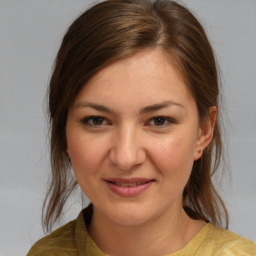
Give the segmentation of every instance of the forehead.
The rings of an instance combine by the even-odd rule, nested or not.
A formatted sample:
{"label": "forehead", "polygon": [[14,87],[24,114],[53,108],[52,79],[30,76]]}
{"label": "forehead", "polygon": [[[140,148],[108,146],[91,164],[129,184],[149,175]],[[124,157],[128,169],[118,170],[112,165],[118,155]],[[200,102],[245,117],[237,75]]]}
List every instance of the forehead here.
{"label": "forehead", "polygon": [[75,103],[83,100],[104,102],[111,104],[127,104],[131,102],[141,103],[143,105],[148,105],[156,103],[160,101],[190,101],[192,96],[187,87],[179,70],[175,64],[175,60],[171,55],[160,49],[151,49],[142,51],[130,56],[117,61],[101,70],[88,81],[76,98]]}
{"label": "forehead", "polygon": [[172,70],[172,75],[178,76],[182,81],[182,75],[177,66],[174,56],[166,51],[159,47],[160,48],[149,49],[143,50],[135,53],[127,57],[121,59],[115,62],[98,72],[91,80],[105,78],[112,75],[110,73],[118,75],[117,71],[118,72],[122,72],[122,74],[126,73],[127,78],[132,79],[137,79],[143,74],[148,77],[155,76],[156,73],[153,71],[157,70],[158,78],[163,77],[162,78],[166,77],[167,72],[170,72],[170,66]]}

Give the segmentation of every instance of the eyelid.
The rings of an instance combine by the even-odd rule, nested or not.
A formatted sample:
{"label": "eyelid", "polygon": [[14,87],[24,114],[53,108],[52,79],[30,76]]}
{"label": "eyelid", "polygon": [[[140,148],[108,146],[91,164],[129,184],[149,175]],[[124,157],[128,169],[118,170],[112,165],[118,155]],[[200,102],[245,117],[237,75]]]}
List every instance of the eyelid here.
{"label": "eyelid", "polygon": [[[176,123],[178,123],[174,119],[169,117],[163,116],[154,116],[146,121],[145,126],[150,126],[155,128],[159,128],[159,129],[168,127]],[[80,122],[84,125],[91,127],[99,128],[104,126],[111,125],[111,122],[106,118],[102,116],[96,115],[92,115],[90,116],[89,116],[82,118]],[[156,121],[156,119],[162,119],[160,118],[164,119],[164,123],[163,125],[151,124],[152,121]],[[101,123],[97,124],[90,123],[91,120],[92,122],[94,118],[97,119],[97,118],[102,119],[102,125]]]}
{"label": "eyelid", "polygon": [[[92,116],[90,116],[82,118],[81,123],[88,126],[92,127],[96,127],[98,128],[106,125],[110,125],[111,123],[110,124],[109,120],[102,116],[94,115]],[[106,124],[100,124],[98,125],[94,124],[90,124],[89,121],[95,119],[93,118],[97,119],[95,118],[99,118],[103,120],[103,122],[106,122]]]}
{"label": "eyelid", "polygon": [[[169,126],[173,124],[174,124],[178,123],[172,118],[164,116],[156,116],[151,118],[146,122],[146,126],[151,126],[159,128],[164,128]],[[160,126],[153,124],[155,125],[150,125],[150,122],[155,120],[156,119],[158,118],[162,118],[166,121],[165,122],[167,121],[169,123],[162,125],[158,125]]]}

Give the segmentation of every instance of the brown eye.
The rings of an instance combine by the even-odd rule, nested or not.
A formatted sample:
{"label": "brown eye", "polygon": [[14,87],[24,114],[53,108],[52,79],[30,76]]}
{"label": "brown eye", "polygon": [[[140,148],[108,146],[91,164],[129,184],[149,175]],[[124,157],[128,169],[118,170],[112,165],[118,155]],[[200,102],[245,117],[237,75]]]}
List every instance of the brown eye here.
{"label": "brown eye", "polygon": [[103,117],[99,116],[91,116],[82,120],[82,123],[90,126],[99,126],[106,125],[107,123],[107,122]]}
{"label": "brown eye", "polygon": [[151,118],[147,124],[148,125],[150,126],[162,128],[167,127],[175,123],[176,122],[172,119],[167,117],[162,116],[158,116],[158,117]]}
{"label": "brown eye", "polygon": [[101,117],[95,117],[91,118],[91,121],[93,125],[102,125],[104,121],[105,120]]}
{"label": "brown eye", "polygon": [[166,124],[167,121],[166,118],[162,117],[157,117],[153,119],[154,125],[158,126],[162,126]]}

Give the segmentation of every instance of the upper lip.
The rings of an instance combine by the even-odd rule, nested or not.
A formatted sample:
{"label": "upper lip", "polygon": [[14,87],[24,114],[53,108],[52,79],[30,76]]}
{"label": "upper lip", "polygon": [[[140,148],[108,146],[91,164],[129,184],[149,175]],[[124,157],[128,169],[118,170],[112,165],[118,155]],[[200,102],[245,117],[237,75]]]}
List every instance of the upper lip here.
{"label": "upper lip", "polygon": [[154,181],[154,179],[142,178],[138,178],[134,177],[136,178],[110,178],[104,179],[105,181],[113,183],[127,183],[125,184],[134,183],[146,183],[152,181]]}

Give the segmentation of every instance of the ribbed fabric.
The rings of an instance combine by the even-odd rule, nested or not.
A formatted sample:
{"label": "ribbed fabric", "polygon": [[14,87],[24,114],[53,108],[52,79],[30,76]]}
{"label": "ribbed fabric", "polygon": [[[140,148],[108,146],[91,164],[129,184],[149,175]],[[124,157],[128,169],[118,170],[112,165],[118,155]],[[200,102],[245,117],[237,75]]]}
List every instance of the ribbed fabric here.
{"label": "ribbed fabric", "polygon": [[[27,254],[27,256],[107,256],[97,246],[88,233],[85,225],[88,224],[92,214],[88,208],[81,212],[76,220],[72,221],[43,238],[36,243]],[[256,256],[256,244],[251,241],[240,236],[232,232],[217,227],[211,224],[206,224],[183,249],[171,254],[165,256]]]}

